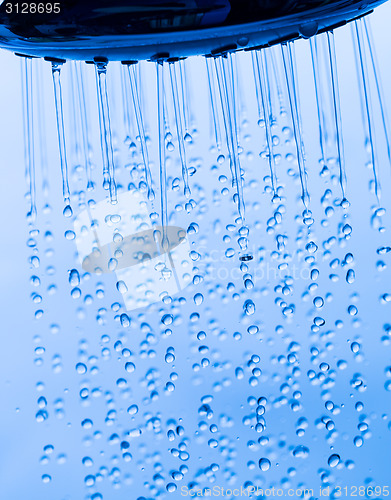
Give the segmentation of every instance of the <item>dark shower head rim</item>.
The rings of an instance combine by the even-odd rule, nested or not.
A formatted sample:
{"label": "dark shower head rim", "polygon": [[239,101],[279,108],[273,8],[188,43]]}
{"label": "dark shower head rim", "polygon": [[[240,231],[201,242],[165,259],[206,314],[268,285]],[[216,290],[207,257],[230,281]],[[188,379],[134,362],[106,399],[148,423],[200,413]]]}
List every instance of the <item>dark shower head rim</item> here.
{"label": "dark shower head rim", "polygon": [[[224,22],[217,25],[199,26],[195,30],[193,24],[181,29],[158,30],[141,33],[136,28],[132,34],[122,32],[125,28],[121,25],[118,29],[118,34],[112,33],[108,36],[107,31],[114,28],[110,25],[89,37],[87,28],[83,26],[83,35],[76,37],[71,34],[58,35],[61,25],[60,18],[49,28],[44,28],[51,33],[38,37],[27,37],[22,35],[43,28],[38,24],[30,23],[18,24],[20,17],[12,24],[10,18],[6,21],[4,16],[0,11],[0,47],[13,51],[19,55],[57,60],[76,60],[93,61],[97,58],[105,58],[110,61],[117,60],[132,63],[141,60],[166,60],[170,62],[193,55],[217,56],[228,52],[257,49],[287,42],[300,38],[308,38],[316,34],[334,29],[370,13],[376,7],[387,0],[329,0],[325,3],[318,0],[311,0],[309,8],[304,9],[305,2],[301,0],[295,3],[295,10],[282,12],[280,16],[268,17],[261,9],[258,13],[263,19],[249,19],[245,22],[235,24],[227,18]],[[210,0],[210,4],[220,1],[224,4],[229,4],[228,0]],[[127,4],[135,3],[139,0],[127,0]],[[242,6],[250,4],[250,0],[241,3]],[[290,4],[289,0],[279,0],[285,4]],[[196,0],[205,5],[207,0]],[[267,3],[267,0],[258,0],[259,3]],[[162,1],[154,0],[155,4]],[[237,0],[231,0],[232,5]]]}

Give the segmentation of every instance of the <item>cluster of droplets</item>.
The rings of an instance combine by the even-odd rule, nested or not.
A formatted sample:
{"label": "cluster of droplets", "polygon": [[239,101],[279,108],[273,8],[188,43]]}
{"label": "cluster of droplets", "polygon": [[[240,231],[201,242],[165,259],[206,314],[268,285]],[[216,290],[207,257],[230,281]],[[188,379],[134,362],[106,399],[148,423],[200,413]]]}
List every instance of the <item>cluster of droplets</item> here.
{"label": "cluster of droplets", "polygon": [[[135,189],[145,194],[152,207],[151,224],[163,226],[162,249],[165,244],[165,228],[179,217],[191,242],[192,279],[188,289],[175,297],[164,293],[160,304],[144,311],[126,312],[121,299],[130,285],[122,280],[109,281],[70,262],[66,287],[77,322],[77,361],[72,365],[79,385],[77,422],[81,422],[84,480],[89,500],[102,500],[106,480],[115,488],[136,486],[155,499],[177,492],[182,485],[206,491],[206,485],[241,482],[244,487],[269,484],[275,471],[281,470],[281,486],[286,489],[293,484],[308,456],[320,465],[317,472],[322,486],[334,484],[332,470],[353,469],[356,465],[340,442],[346,403],[336,397],[339,373],[350,369],[348,383],[358,420],[350,439],[355,448],[361,448],[371,436],[371,414],[364,414],[363,398],[368,388],[366,372],[355,368],[366,359],[366,344],[357,328],[361,325],[355,254],[349,247],[354,239],[347,192],[334,39],[332,34],[311,40],[312,61],[320,125],[320,180],[326,184],[318,205],[310,195],[294,47],[292,43],[248,54],[254,76],[258,126],[251,137],[248,131],[248,113],[242,98],[247,88],[241,80],[242,55],[224,53],[205,59],[213,142],[203,159],[198,159],[202,128],[194,125],[188,61],[155,61],[158,126],[159,175],[154,175],[152,120],[146,112],[141,65],[125,64],[120,67],[127,168],[120,168],[119,139],[111,105],[110,66],[106,60],[95,60],[96,86],[103,171],[103,189],[115,207],[118,192]],[[77,237],[71,226],[76,205],[78,210],[91,209],[99,196],[90,137],[90,119],[84,93],[87,72],[79,62],[72,66],[72,105],[82,140],[66,146],[61,81],[64,61],[52,61],[56,118],[64,194],[63,224],[67,250]],[[35,205],[34,120],[31,89],[34,82],[31,59],[23,60],[25,86],[26,172],[29,185],[28,242],[34,315],[37,322],[46,316],[45,301],[58,292],[55,281],[62,282],[51,262],[58,233],[50,226],[51,209],[46,198],[42,218]],[[37,382],[36,422],[40,425],[52,418],[64,419],[66,405],[62,396],[52,400],[45,382]],[[34,337],[35,366],[40,369],[50,363],[53,375],[60,375],[67,360],[53,349],[42,332]],[[377,204],[372,213],[371,226],[384,239],[386,211]],[[391,250],[384,240],[377,245],[377,272],[385,271]],[[308,444],[312,432],[324,433],[321,455]],[[330,110],[324,110],[324,90],[320,74],[329,74]],[[55,446],[46,445],[39,463],[50,468]],[[372,144],[373,193],[381,194]],[[298,183],[300,194],[295,213],[290,213],[290,198]],[[338,335],[347,337],[347,348],[334,356]],[[275,273],[258,278],[257,271],[270,262]],[[390,345],[391,326],[384,324],[381,343]],[[319,415],[313,421],[302,413],[313,403]],[[65,329],[49,319],[50,335],[62,334]],[[378,301],[385,306],[391,302],[390,292],[383,291]],[[384,389],[391,392],[390,367],[386,367]],[[363,31],[358,30],[358,42],[370,39],[365,23]],[[67,461],[67,454],[59,451],[55,460],[59,465]],[[277,428],[275,423],[288,422],[295,432]],[[48,193],[47,173],[43,168],[43,193]],[[114,256],[109,263],[109,271],[117,270],[118,260]],[[43,473],[42,483],[51,483],[53,474]],[[334,311],[330,304],[338,300],[343,305]],[[368,76],[362,67],[364,94]],[[366,104],[368,126],[374,120]],[[314,402],[314,390],[318,390],[321,404]],[[163,277],[170,271],[159,261]],[[296,276],[297,267],[308,274]],[[155,195],[160,200],[160,208],[155,208]],[[220,272],[226,263],[226,275],[213,274]],[[329,112],[331,123],[321,117]],[[98,453],[107,446],[111,453]]]}

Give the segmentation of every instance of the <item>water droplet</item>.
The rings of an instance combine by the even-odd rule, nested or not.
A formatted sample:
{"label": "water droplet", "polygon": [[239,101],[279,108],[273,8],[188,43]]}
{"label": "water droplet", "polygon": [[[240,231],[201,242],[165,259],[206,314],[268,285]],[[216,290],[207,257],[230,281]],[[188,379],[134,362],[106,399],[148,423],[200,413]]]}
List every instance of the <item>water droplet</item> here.
{"label": "water droplet", "polygon": [[255,306],[254,302],[250,299],[245,301],[243,308],[246,315],[253,315],[255,312]]}
{"label": "water droplet", "polygon": [[360,344],[357,342],[352,342],[351,347],[351,351],[355,354],[359,352],[360,348]]}
{"label": "water droplet", "polygon": [[350,269],[347,271],[346,278],[347,283],[351,284],[354,283],[355,279],[355,273],[353,269]]}
{"label": "water droplet", "polygon": [[194,295],[194,302],[197,306],[202,304],[204,299],[203,295],[200,293],[198,293]]}
{"label": "water droplet", "polygon": [[306,246],[306,250],[310,253],[315,253],[317,251],[318,247],[313,241],[310,241]]}
{"label": "water droplet", "polygon": [[67,230],[65,233],[65,238],[69,240],[74,240],[76,235],[75,236],[75,232],[71,230]]}
{"label": "water droplet", "polygon": [[73,213],[73,211],[70,205],[66,205],[63,211],[63,215],[68,218],[72,217]]}
{"label": "water droplet", "polygon": [[269,459],[265,458],[261,458],[259,461],[259,468],[264,472],[269,470],[271,466],[271,463]]}
{"label": "water droplet", "polygon": [[120,320],[121,324],[124,328],[128,328],[130,325],[130,320],[129,316],[125,313],[124,313],[120,315]]}
{"label": "water droplet", "polygon": [[333,454],[329,457],[328,461],[328,465],[331,467],[336,467],[340,462],[340,456],[337,454]]}
{"label": "water droplet", "polygon": [[116,286],[118,291],[122,294],[124,294],[128,292],[128,288],[124,281],[121,280],[117,282]]}
{"label": "water droplet", "polygon": [[134,404],[130,406],[127,411],[131,416],[132,414],[132,416],[137,414],[138,412],[138,406],[135,404]]}

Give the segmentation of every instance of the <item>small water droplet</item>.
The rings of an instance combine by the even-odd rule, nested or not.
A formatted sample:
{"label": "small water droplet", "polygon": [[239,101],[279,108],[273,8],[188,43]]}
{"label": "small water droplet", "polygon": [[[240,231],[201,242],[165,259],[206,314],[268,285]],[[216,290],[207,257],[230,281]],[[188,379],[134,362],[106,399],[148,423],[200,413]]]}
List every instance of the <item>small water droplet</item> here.
{"label": "small water droplet", "polygon": [[259,468],[264,472],[269,470],[271,466],[271,463],[269,459],[265,458],[261,458],[259,461]]}
{"label": "small water droplet", "polygon": [[336,467],[340,462],[340,456],[337,454],[333,454],[329,457],[328,461],[328,465],[331,467]]}

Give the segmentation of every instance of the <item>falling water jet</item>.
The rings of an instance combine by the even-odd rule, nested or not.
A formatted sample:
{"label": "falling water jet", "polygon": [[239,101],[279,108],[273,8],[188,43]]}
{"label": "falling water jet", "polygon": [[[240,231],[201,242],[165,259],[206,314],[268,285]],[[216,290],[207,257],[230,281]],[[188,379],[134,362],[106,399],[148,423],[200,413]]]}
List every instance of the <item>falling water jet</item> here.
{"label": "falling water jet", "polygon": [[148,191],[148,198],[151,202],[155,197],[152,182],[152,178],[149,163],[148,147],[147,146],[145,130],[143,118],[136,80],[135,64],[124,63],[129,78],[132,98],[138,131],[140,139],[142,155],[143,157],[145,175]]}
{"label": "falling water jet", "polygon": [[129,97],[125,79],[125,66],[121,72],[121,86],[122,92],[123,114],[123,120],[125,131],[125,137],[124,142],[130,149],[132,145],[132,139],[133,135],[131,130],[130,113],[129,105],[130,99]]}
{"label": "falling water jet", "polygon": [[221,152],[221,146],[222,142],[221,133],[220,122],[218,118],[217,111],[217,104],[215,84],[214,76],[213,72],[212,59],[211,57],[205,57],[205,62],[207,70],[208,83],[208,87],[211,107],[214,132],[215,137],[215,141],[218,152]]}
{"label": "falling water jet", "polygon": [[378,169],[375,148],[375,140],[374,129],[373,112],[371,100],[369,93],[369,82],[368,69],[366,64],[364,51],[362,26],[360,22],[355,21],[353,31],[353,36],[359,57],[360,75],[361,75],[360,82],[360,90],[364,98],[366,117],[366,124],[369,136],[369,142],[372,167],[375,185],[375,193],[378,205],[380,201],[380,184],[378,176]]}
{"label": "falling water jet", "polygon": [[389,162],[391,167],[391,135],[389,125],[388,115],[385,102],[378,66],[374,43],[373,42],[372,32],[370,26],[369,19],[368,21],[364,18],[358,21],[362,22],[364,27],[369,49],[370,59],[372,66],[378,98],[383,127],[386,140],[387,152]]}
{"label": "falling water jet", "polygon": [[[67,143],[68,142],[68,151],[71,151],[71,155],[67,154],[70,159],[71,165],[74,167],[75,171],[82,165],[82,144],[80,140],[82,135],[81,130],[81,123],[80,125],[76,93],[76,84],[75,71],[76,61],[70,61],[68,65],[69,71],[68,75],[69,89],[69,107],[70,111],[69,114],[71,119],[70,128],[75,133],[68,135]],[[73,143],[71,147],[69,146],[72,139]],[[73,145],[73,151],[71,150]]]}
{"label": "falling water jet", "polygon": [[98,110],[100,138],[100,148],[102,157],[102,161],[103,169],[102,167],[103,185],[102,183],[103,189],[108,190],[109,188],[109,177],[108,168],[107,157],[105,153],[105,142],[104,135],[102,132],[103,128],[102,117],[102,108],[99,95],[99,87],[98,74],[95,70],[95,79],[97,96]]}
{"label": "falling water jet", "polygon": [[233,137],[231,127],[232,129],[232,124],[229,115],[227,99],[227,92],[223,78],[222,61],[222,57],[215,57],[214,59],[216,75],[217,76],[218,88],[220,98],[220,102],[223,116],[223,121],[225,133],[226,142],[230,163],[229,161],[230,166],[232,187],[236,187],[236,173],[234,163],[236,162],[236,158],[234,155]]}
{"label": "falling water jet", "polygon": [[102,127],[101,132],[101,136],[104,147],[103,152],[105,158],[103,174],[104,178],[104,182],[108,179],[110,198],[112,204],[117,204],[117,197],[115,180],[114,175],[114,158],[111,129],[109,105],[108,99],[106,78],[107,74],[107,60],[103,58],[95,58],[95,65],[98,83],[98,91],[101,113],[101,123]]}
{"label": "falling water jet", "polygon": [[176,62],[169,62],[170,79],[172,95],[174,106],[175,120],[179,147],[179,151],[182,168],[182,176],[184,184],[184,193],[187,199],[190,197],[189,178],[187,166],[186,161],[186,156],[184,140],[184,134],[183,129],[182,118],[179,101],[178,89],[178,85],[176,71]]}
{"label": "falling water jet", "polygon": [[181,94],[184,130],[184,140],[187,142],[192,142],[192,137],[190,131],[190,127],[191,115],[190,106],[189,89],[185,59],[179,59],[180,81]]}
{"label": "falling water jet", "polygon": [[274,49],[272,46],[268,52],[269,57],[270,55],[270,61],[274,78],[277,94],[279,104],[279,108],[280,116],[284,116],[286,114],[283,91],[281,87],[279,71],[275,58]]}
{"label": "falling water jet", "polygon": [[161,242],[162,252],[166,254],[169,247],[169,243],[167,235],[168,218],[167,203],[167,180],[166,167],[165,140],[166,130],[165,128],[166,122],[164,102],[164,71],[163,60],[156,61],[157,83],[158,117],[159,150],[160,176],[161,217],[162,225],[162,238]]}
{"label": "falling water jet", "polygon": [[268,105],[267,106],[269,110],[270,114],[270,118],[269,119],[270,123],[270,127],[275,127],[277,120],[276,116],[273,111],[273,105],[271,87],[269,77],[271,74],[270,67],[268,59],[268,53],[270,53],[270,50],[267,51],[263,50],[261,51],[266,53],[263,62],[264,71],[265,87],[265,96],[268,101]]}
{"label": "falling water jet", "polygon": [[339,180],[342,193],[342,201],[341,205],[343,206],[348,204],[345,197],[346,185],[346,177],[345,166],[344,149],[342,131],[342,125],[339,92],[338,77],[335,47],[334,33],[332,31],[327,32],[327,36],[329,59],[331,74],[331,85],[333,100],[333,105],[335,124],[336,129],[337,149],[339,169]]}
{"label": "falling water jet", "polygon": [[270,102],[267,96],[268,88],[266,73],[266,54],[264,50],[254,52],[257,66],[258,78],[259,78],[263,112],[265,119],[265,125],[268,154],[268,158],[271,177],[272,186],[274,197],[278,197],[276,193],[277,187],[277,183],[276,168],[273,147],[273,140],[271,127],[272,125]]}
{"label": "falling water jet", "polygon": [[42,187],[42,191],[44,198],[48,199],[49,193],[49,178],[48,169],[47,152],[46,145],[44,139],[46,136],[46,127],[44,111],[43,98],[42,75],[42,64],[37,65],[36,78],[37,100],[36,98],[38,112],[37,115],[39,139],[40,162],[41,166]]}
{"label": "falling water jet", "polygon": [[54,91],[58,139],[60,158],[62,176],[63,192],[63,197],[65,206],[63,214],[67,217],[72,216],[72,209],[70,203],[70,193],[68,179],[68,169],[66,148],[64,124],[62,96],[61,79],[61,68],[65,61],[63,60],[51,60]]}
{"label": "falling water jet", "polygon": [[322,89],[320,75],[318,43],[316,35],[310,39],[310,45],[312,65],[316,99],[319,130],[319,140],[321,152],[322,172],[323,173],[328,170],[327,138],[326,131],[326,125],[324,105],[324,97],[322,94]]}
{"label": "falling water jet", "polygon": [[215,63],[224,122],[228,149],[230,156],[230,161],[232,180],[232,186],[236,188],[236,192],[238,211],[241,221],[241,226],[239,230],[239,237],[238,241],[242,252],[246,253],[248,242],[248,229],[245,222],[245,206],[243,192],[243,187],[237,140],[238,136],[238,131],[236,111],[234,100],[235,100],[235,85],[231,54],[227,53],[214,59]]}
{"label": "falling water jet", "polygon": [[78,100],[80,114],[82,138],[84,157],[86,177],[87,179],[87,190],[91,191],[94,189],[94,185],[92,179],[90,155],[90,149],[88,129],[87,110],[85,95],[85,87],[83,70],[79,61],[75,66],[76,84],[76,88]]}
{"label": "falling water jet", "polygon": [[26,178],[28,182],[29,190],[29,203],[30,207],[27,214],[28,222],[35,222],[36,216],[36,197],[35,174],[34,141],[34,124],[33,101],[33,82],[32,59],[27,57],[26,57],[21,60],[22,66],[23,98],[23,106],[25,129],[25,151],[26,173]]}
{"label": "falling water jet", "polygon": [[[175,147],[172,141],[173,136],[172,135],[170,127],[170,119],[167,100],[167,97],[165,92],[164,91],[162,96],[163,100],[163,105],[162,103],[164,110],[163,114],[164,120],[164,130],[165,144],[166,148],[170,153],[174,151]],[[162,62],[163,64],[163,59]]]}
{"label": "falling water jet", "polygon": [[305,163],[305,158],[301,127],[301,123],[298,106],[297,97],[297,85],[292,57],[292,43],[282,43],[281,48],[289,99],[291,114],[296,145],[297,155],[302,192],[301,198],[305,208],[303,214],[304,220],[307,225],[311,225],[312,221],[311,214],[309,207],[310,200],[307,185],[307,175]]}
{"label": "falling water jet", "polygon": [[260,75],[257,62],[256,55],[256,51],[252,51],[251,54],[252,64],[252,68],[254,79],[256,99],[257,103],[258,117],[258,125],[261,125],[262,121],[265,121],[265,115],[264,110],[262,105],[261,92]]}
{"label": "falling water jet", "polygon": [[223,119],[226,135],[227,145],[229,153],[232,179],[232,186],[237,189],[238,203],[238,209],[239,215],[244,221],[244,208],[242,192],[241,172],[239,158],[237,139],[236,117],[232,116],[235,112],[233,101],[233,94],[234,90],[228,85],[232,84],[229,70],[226,66],[229,54],[215,58],[216,71],[218,82],[221,105],[223,112]]}
{"label": "falling water jet", "polygon": [[231,70],[232,72],[231,79],[233,83],[233,87],[235,90],[235,97],[234,101],[235,107],[235,114],[237,126],[237,131],[238,135],[237,139],[239,154],[243,149],[240,145],[241,138],[240,129],[241,125],[246,114],[245,103],[243,98],[244,92],[242,88],[242,82],[240,76],[240,67],[238,62],[238,58],[236,53],[232,53],[231,56],[232,61]]}

